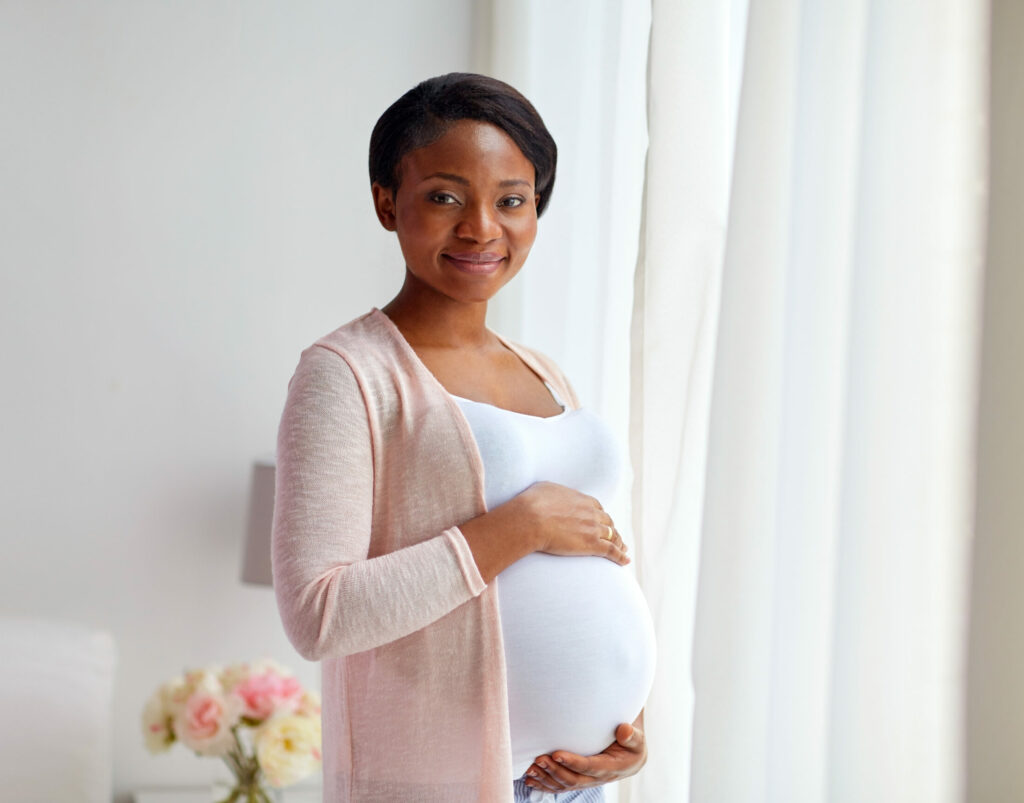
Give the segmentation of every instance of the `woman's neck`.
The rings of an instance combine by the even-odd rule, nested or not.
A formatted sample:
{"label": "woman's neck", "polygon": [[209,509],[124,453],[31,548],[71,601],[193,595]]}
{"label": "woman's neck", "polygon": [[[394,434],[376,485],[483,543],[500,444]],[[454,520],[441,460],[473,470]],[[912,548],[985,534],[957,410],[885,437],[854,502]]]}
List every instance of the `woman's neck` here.
{"label": "woman's neck", "polygon": [[473,302],[460,302],[435,292],[428,293],[418,292],[409,287],[407,283],[395,298],[381,309],[392,321],[410,344],[425,348],[476,348],[491,345],[494,338],[486,326],[487,301]]}

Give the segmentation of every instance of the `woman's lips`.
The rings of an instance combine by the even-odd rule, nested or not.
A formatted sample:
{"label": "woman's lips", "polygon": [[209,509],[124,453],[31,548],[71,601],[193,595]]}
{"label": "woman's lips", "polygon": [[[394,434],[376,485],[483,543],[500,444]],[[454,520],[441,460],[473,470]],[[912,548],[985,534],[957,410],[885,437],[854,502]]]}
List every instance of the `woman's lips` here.
{"label": "woman's lips", "polygon": [[455,253],[444,253],[443,257],[461,271],[477,275],[493,273],[499,268],[504,258],[501,254],[490,252],[459,252]]}

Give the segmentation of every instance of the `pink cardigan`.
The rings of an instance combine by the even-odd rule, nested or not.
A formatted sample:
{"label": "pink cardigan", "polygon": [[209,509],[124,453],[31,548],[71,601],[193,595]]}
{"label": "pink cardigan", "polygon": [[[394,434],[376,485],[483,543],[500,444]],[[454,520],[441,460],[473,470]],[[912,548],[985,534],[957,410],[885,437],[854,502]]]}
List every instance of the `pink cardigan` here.
{"label": "pink cardigan", "polygon": [[[286,633],[301,656],[322,661],[324,801],[388,801],[446,803],[513,800],[504,657],[496,589],[485,585],[458,524],[484,513],[483,468],[471,430],[458,405],[425,366],[388,317],[376,308],[324,337],[303,352],[291,382],[279,431],[272,555],[277,602]],[[580,404],[564,375],[548,357],[498,337],[575,409]]]}

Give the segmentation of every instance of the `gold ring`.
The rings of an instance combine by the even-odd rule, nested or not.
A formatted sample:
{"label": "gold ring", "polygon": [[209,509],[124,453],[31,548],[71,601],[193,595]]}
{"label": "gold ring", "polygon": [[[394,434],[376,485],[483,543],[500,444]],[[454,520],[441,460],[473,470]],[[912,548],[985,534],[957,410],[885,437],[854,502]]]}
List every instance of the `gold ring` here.
{"label": "gold ring", "polygon": [[609,525],[603,525],[607,528],[608,534],[606,535],[602,535],[600,539],[605,540],[614,541],[614,529]]}

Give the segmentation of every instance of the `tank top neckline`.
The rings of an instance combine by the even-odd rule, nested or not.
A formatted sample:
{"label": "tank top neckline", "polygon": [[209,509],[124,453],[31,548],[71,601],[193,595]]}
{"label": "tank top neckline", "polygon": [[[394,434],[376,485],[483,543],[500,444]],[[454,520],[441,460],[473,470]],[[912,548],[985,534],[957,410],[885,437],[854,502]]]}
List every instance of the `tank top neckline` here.
{"label": "tank top neckline", "polygon": [[569,409],[567,405],[561,400],[547,381],[545,379],[544,383],[555,401],[563,408],[561,412],[552,416],[540,416],[511,410],[486,402],[482,402],[459,396],[448,391],[446,391],[450,397],[462,402],[489,407],[500,412],[519,417],[543,421],[547,421],[565,418],[568,414],[578,411]]}

